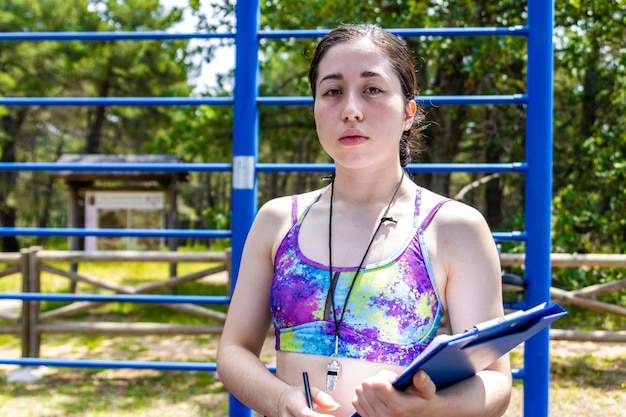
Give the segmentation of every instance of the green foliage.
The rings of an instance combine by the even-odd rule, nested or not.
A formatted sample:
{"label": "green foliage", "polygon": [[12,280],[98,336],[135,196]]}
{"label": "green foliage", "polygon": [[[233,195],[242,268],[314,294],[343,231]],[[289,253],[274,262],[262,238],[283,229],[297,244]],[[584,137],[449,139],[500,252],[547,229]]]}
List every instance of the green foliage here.
{"label": "green foliage", "polygon": [[[624,253],[626,249],[626,199],[622,198],[626,185],[626,124],[622,123],[626,108],[626,21],[624,0],[569,0],[555,3],[555,42],[553,251],[557,252]],[[176,154],[188,162],[229,162],[231,158],[233,114],[230,106],[122,107],[29,107],[0,107],[0,141],[2,161],[54,161],[60,154],[90,151],[119,154],[148,153]],[[198,74],[198,62],[209,62],[219,44],[176,40],[172,41],[69,41],[12,42],[0,52],[0,95],[5,96],[153,96],[232,96],[233,74],[230,69],[218,77],[218,83],[202,93],[194,92],[190,80]],[[505,26],[526,25],[526,0],[474,1],[470,0],[348,1],[269,0],[261,3],[261,29],[330,28],[345,22],[374,22],[388,28]],[[197,30],[235,31],[234,0],[212,0],[213,15],[203,15],[199,0],[190,0],[187,10],[175,8],[166,13],[158,0],[81,0],[61,2],[49,0],[9,0],[0,9],[0,24],[5,31],[57,31],[166,30],[181,21],[184,11],[197,18]],[[407,39],[418,64],[419,94],[523,94],[526,82],[526,40],[523,36],[450,38],[424,37]],[[515,162],[525,160],[525,107],[511,106],[427,106],[426,150],[418,157],[423,162]],[[18,226],[66,226],[65,192],[63,186],[43,172],[0,173],[0,214],[9,221],[13,212]],[[259,162],[328,162],[318,144],[310,108],[265,106],[260,109]],[[317,39],[262,39],[259,94],[285,96],[308,96],[308,64]],[[230,173],[190,173],[187,183],[180,183],[180,211],[184,228],[226,228],[230,226]],[[463,200],[482,210],[493,230],[523,230],[525,193],[523,175],[504,174],[466,193]],[[259,201],[320,186],[319,174],[262,173],[259,177]],[[556,270],[552,280],[565,289],[620,279],[624,271]],[[451,196],[471,182],[481,179],[480,174],[419,174],[415,182]],[[504,243],[504,252],[523,252],[523,244]],[[22,237],[22,245],[42,243],[39,237]],[[616,294],[613,302],[624,303],[623,295]],[[58,238],[45,244],[63,245]]]}
{"label": "green foliage", "polygon": [[[68,41],[14,42],[0,54],[0,95],[7,96],[52,97],[75,96],[116,97],[139,96],[187,96],[192,92],[187,77],[194,69],[191,58],[198,51],[190,48],[186,40],[156,41]],[[3,122],[0,126],[0,140],[2,160],[7,162],[22,161],[54,162],[62,153],[97,153],[130,154],[143,153],[156,132],[168,128],[174,111],[170,108],[117,106],[107,107],[30,107],[2,107]],[[166,30],[182,19],[182,10],[174,8],[166,15],[158,0],[94,1],[61,2],[44,0],[34,1],[15,0],[8,3],[0,16],[5,31],[129,31]],[[47,172],[21,172],[17,173],[2,173],[0,192],[0,223],[7,226],[66,226],[66,192],[60,182],[54,181]],[[42,242],[25,237],[22,246]],[[9,223],[14,216],[16,224]]]}
{"label": "green foliage", "polygon": [[625,210],[623,192],[626,187],[626,177],[624,173],[626,149],[626,130],[622,120],[626,105],[624,90],[626,83],[626,47],[623,42],[626,32],[624,7],[613,1],[594,1],[588,2],[564,1],[557,13],[557,44],[555,81],[555,154],[554,245],[556,251],[571,252],[594,252],[625,253],[626,222],[621,214]]}

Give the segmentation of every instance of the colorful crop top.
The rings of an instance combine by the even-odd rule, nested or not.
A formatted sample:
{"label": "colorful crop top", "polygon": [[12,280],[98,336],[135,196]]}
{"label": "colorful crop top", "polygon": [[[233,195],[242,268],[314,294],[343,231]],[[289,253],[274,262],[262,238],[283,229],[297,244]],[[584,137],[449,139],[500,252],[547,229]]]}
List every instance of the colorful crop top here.
{"label": "colorful crop top", "polygon": [[[432,209],[421,225],[417,224],[421,201],[421,188],[417,190],[413,226],[415,232],[397,253],[385,260],[364,266],[358,276],[347,304],[340,330],[337,356],[341,357],[361,359],[372,362],[408,366],[417,355],[422,352],[434,337],[440,325],[443,312],[432,270],[424,242],[424,231],[438,210],[447,200],[443,200]],[[320,196],[297,219],[297,198],[293,195],[292,204],[293,226],[285,236],[275,256],[274,275],[271,291],[271,312],[276,338],[276,350],[332,356],[335,348],[335,323],[327,301],[330,283],[328,266],[312,261],[302,253],[298,243],[300,227],[310,208]],[[346,296],[357,267],[332,267],[337,277],[335,292],[336,317],[340,317]]]}

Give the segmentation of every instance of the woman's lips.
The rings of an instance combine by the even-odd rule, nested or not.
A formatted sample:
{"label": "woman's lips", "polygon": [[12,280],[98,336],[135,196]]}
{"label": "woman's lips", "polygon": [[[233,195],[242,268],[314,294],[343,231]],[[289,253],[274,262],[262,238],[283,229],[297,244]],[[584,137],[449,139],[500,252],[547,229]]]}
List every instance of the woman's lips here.
{"label": "woman's lips", "polygon": [[339,141],[344,145],[348,145],[349,146],[361,144],[367,141],[367,137],[361,136],[345,136],[339,139]]}
{"label": "woman's lips", "polygon": [[368,137],[361,131],[357,129],[349,129],[343,132],[339,140],[341,144],[348,145],[357,145],[363,143],[368,140]]}

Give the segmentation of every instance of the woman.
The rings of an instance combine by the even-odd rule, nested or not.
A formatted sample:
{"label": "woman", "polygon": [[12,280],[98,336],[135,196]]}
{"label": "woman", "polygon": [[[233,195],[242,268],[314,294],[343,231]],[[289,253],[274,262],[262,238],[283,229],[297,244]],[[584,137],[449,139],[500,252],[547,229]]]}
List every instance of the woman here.
{"label": "woman", "polygon": [[[438,391],[426,373],[417,372],[411,389],[400,393],[390,383],[436,335],[443,311],[447,310],[453,334],[503,314],[498,254],[487,224],[476,210],[415,185],[403,172],[416,146],[422,117],[415,103],[416,79],[411,53],[402,40],[375,25],[344,25],[326,34],[317,47],[308,73],[314,101],[313,111],[320,144],[336,165],[327,187],[310,193],[271,200],[260,209],[245,244],[239,276],[218,351],[218,371],[223,383],[240,401],[266,416],[349,416],[356,410],[363,416],[500,416],[507,409],[512,381],[508,357],[503,357],[473,377]],[[271,322],[276,330],[276,377],[268,372],[258,357]],[[313,410],[308,409],[302,381],[302,371],[308,372],[312,388]]]}

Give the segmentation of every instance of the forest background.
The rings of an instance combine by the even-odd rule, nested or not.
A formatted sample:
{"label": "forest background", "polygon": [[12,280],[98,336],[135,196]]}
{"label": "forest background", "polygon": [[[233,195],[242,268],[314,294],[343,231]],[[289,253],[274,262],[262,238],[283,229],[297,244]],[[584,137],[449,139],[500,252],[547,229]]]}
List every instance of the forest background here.
{"label": "forest background", "polygon": [[[553,253],[626,253],[626,119],[626,2],[622,0],[557,0],[555,13]],[[202,64],[215,62],[217,50],[229,45],[230,40],[184,40],[0,42],[0,97],[145,97],[232,96],[233,69],[217,74],[214,84],[197,88]],[[232,162],[232,108],[225,106],[150,106],[64,107],[36,106],[0,106],[0,162],[54,162],[63,154],[166,154],[179,156],[183,162]],[[374,22],[387,28],[505,26],[526,25],[526,0],[350,0],[342,1],[269,0],[261,2],[262,29],[297,29],[330,28],[344,22]],[[171,30],[191,15],[195,26],[188,31],[234,31],[234,0],[213,1],[189,0],[188,6],[167,8],[157,0],[4,0],[0,6],[0,30],[5,32],[80,31],[138,31]],[[439,38],[407,38],[417,60],[420,95],[513,94],[525,92],[526,66],[526,41],[524,37],[483,37]],[[426,148],[417,158],[418,162],[516,162],[524,160],[525,109],[523,105],[427,106]],[[523,178],[516,174],[491,175],[457,173],[449,174],[415,174],[415,182],[440,193],[453,196],[481,209],[493,230],[524,230],[524,196]],[[67,227],[67,189],[47,172],[0,172],[0,226]],[[330,162],[317,143],[313,119],[309,108],[272,106],[260,108],[259,162]],[[316,39],[266,39],[261,41],[260,95],[309,96],[307,69]],[[230,228],[230,173],[191,172],[179,189],[181,225],[190,228]],[[259,205],[273,197],[320,187],[320,173],[259,173]],[[624,278],[624,269],[565,268],[553,271],[554,287],[573,289]],[[1,236],[2,250],[10,253],[34,244],[57,249],[67,248],[65,238],[26,236]],[[605,301],[625,306],[625,291],[602,296]],[[597,315],[593,327],[615,327],[616,320]],[[520,243],[505,243],[503,252],[524,252]],[[188,240],[183,244],[207,246],[212,242]]]}

